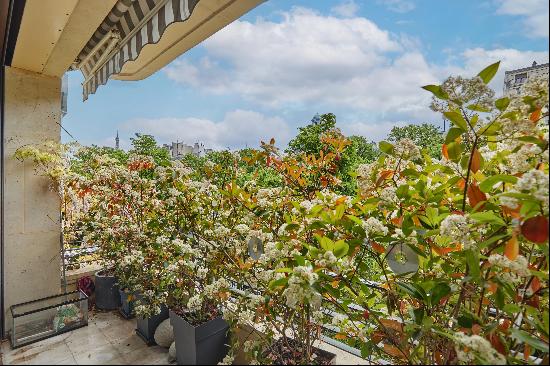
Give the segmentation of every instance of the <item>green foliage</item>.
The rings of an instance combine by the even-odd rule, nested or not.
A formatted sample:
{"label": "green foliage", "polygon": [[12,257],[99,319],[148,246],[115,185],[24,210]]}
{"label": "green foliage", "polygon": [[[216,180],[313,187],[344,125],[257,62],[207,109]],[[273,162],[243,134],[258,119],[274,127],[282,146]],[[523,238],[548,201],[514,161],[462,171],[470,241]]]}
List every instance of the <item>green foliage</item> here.
{"label": "green foliage", "polygon": [[132,149],[128,152],[131,154],[135,154],[139,155],[152,157],[156,164],[162,166],[168,166],[170,162],[170,155],[168,150],[158,145],[154,137],[150,135],[136,133],[135,137],[131,138]]}
{"label": "green foliage", "polygon": [[295,155],[304,154],[312,154],[318,156],[324,145],[321,138],[324,134],[334,130],[336,127],[336,116],[331,113],[320,115],[315,116],[308,125],[299,128],[299,132],[297,136],[289,142],[286,153]]}
{"label": "green foliage", "polygon": [[405,138],[411,139],[419,148],[427,150],[430,156],[437,158],[441,158],[441,149],[444,141],[442,132],[435,125],[425,123],[424,124],[418,125],[411,124],[403,127],[393,127],[388,136],[389,141],[394,143]]}

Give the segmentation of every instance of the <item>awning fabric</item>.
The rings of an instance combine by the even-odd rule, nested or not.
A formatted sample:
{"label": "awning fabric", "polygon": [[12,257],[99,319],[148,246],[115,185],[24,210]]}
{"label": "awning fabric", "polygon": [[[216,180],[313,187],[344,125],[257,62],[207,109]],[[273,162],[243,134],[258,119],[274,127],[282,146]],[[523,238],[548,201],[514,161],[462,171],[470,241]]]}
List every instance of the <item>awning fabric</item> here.
{"label": "awning fabric", "polygon": [[94,93],[100,85],[104,85],[111,75],[119,73],[127,61],[132,61],[136,59],[145,45],[159,42],[165,30],[170,24],[187,20],[191,15],[195,7],[200,0],[119,0],[111,12],[99,27],[81,52],[76,61],[76,67],[81,70],[85,78],[83,85],[83,100],[87,99],[89,95]]}

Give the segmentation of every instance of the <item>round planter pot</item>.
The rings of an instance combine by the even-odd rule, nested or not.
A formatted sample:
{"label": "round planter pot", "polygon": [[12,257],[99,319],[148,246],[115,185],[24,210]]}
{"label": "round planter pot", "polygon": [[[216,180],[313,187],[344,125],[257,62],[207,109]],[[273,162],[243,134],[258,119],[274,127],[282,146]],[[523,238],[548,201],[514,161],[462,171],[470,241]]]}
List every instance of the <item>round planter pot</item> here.
{"label": "round planter pot", "polygon": [[170,322],[174,330],[177,363],[180,365],[215,365],[222,361],[228,351],[228,336],[229,324],[221,317],[216,318],[198,326],[194,326],[172,311],[170,309]]}
{"label": "round planter pot", "polygon": [[114,276],[109,276],[104,274],[103,271],[98,271],[95,275],[95,295],[96,307],[101,310],[114,310],[118,309],[121,305],[121,298],[118,287],[116,279]]}

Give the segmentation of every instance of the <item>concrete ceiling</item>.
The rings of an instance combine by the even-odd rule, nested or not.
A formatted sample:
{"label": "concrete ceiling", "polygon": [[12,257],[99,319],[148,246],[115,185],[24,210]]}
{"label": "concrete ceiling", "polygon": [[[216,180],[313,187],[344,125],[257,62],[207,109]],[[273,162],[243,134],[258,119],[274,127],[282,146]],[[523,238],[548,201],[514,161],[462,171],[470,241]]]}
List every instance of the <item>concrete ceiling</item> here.
{"label": "concrete ceiling", "polygon": [[59,76],[63,75],[100,24],[118,0],[27,0],[26,2],[12,62],[13,67],[53,76]]}
{"label": "concrete ceiling", "polygon": [[[59,77],[65,73],[103,20],[115,5],[117,0],[26,0],[24,11],[11,66],[34,72]],[[126,63],[121,73],[113,77],[122,80],[139,80],[149,76],[176,58],[266,0],[201,0],[190,18],[185,22],[172,24],[166,30],[161,40],[156,44],[145,45],[138,59]]]}

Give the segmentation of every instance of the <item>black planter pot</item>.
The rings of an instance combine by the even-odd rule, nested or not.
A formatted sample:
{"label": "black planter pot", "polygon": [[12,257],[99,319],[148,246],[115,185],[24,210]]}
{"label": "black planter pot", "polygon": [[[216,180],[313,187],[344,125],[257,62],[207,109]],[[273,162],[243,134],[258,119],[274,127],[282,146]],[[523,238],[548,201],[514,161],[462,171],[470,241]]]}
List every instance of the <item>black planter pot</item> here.
{"label": "black planter pot", "polygon": [[180,365],[215,365],[222,361],[228,351],[228,335],[229,325],[221,316],[198,326],[194,326],[190,324],[174,312],[170,311],[170,322],[173,327],[175,340],[177,363]]}
{"label": "black planter pot", "polygon": [[[133,300],[136,297],[135,294],[130,294],[123,290],[119,290],[121,305],[119,309],[120,314],[126,319],[131,319],[135,317],[134,311],[134,307],[135,301]],[[130,300],[128,300],[131,295],[134,298]]]}
{"label": "black planter pot", "polygon": [[137,318],[137,323],[136,334],[142,338],[146,343],[149,346],[155,345],[154,335],[157,328],[163,321],[169,318],[169,312],[167,306],[162,306],[160,313],[152,317],[148,318]]}
{"label": "black planter pot", "polygon": [[119,293],[119,290],[115,276],[108,276],[103,274],[100,270],[99,272],[95,273],[95,297],[96,307],[101,310],[114,310],[118,309],[121,305],[121,297]]}

